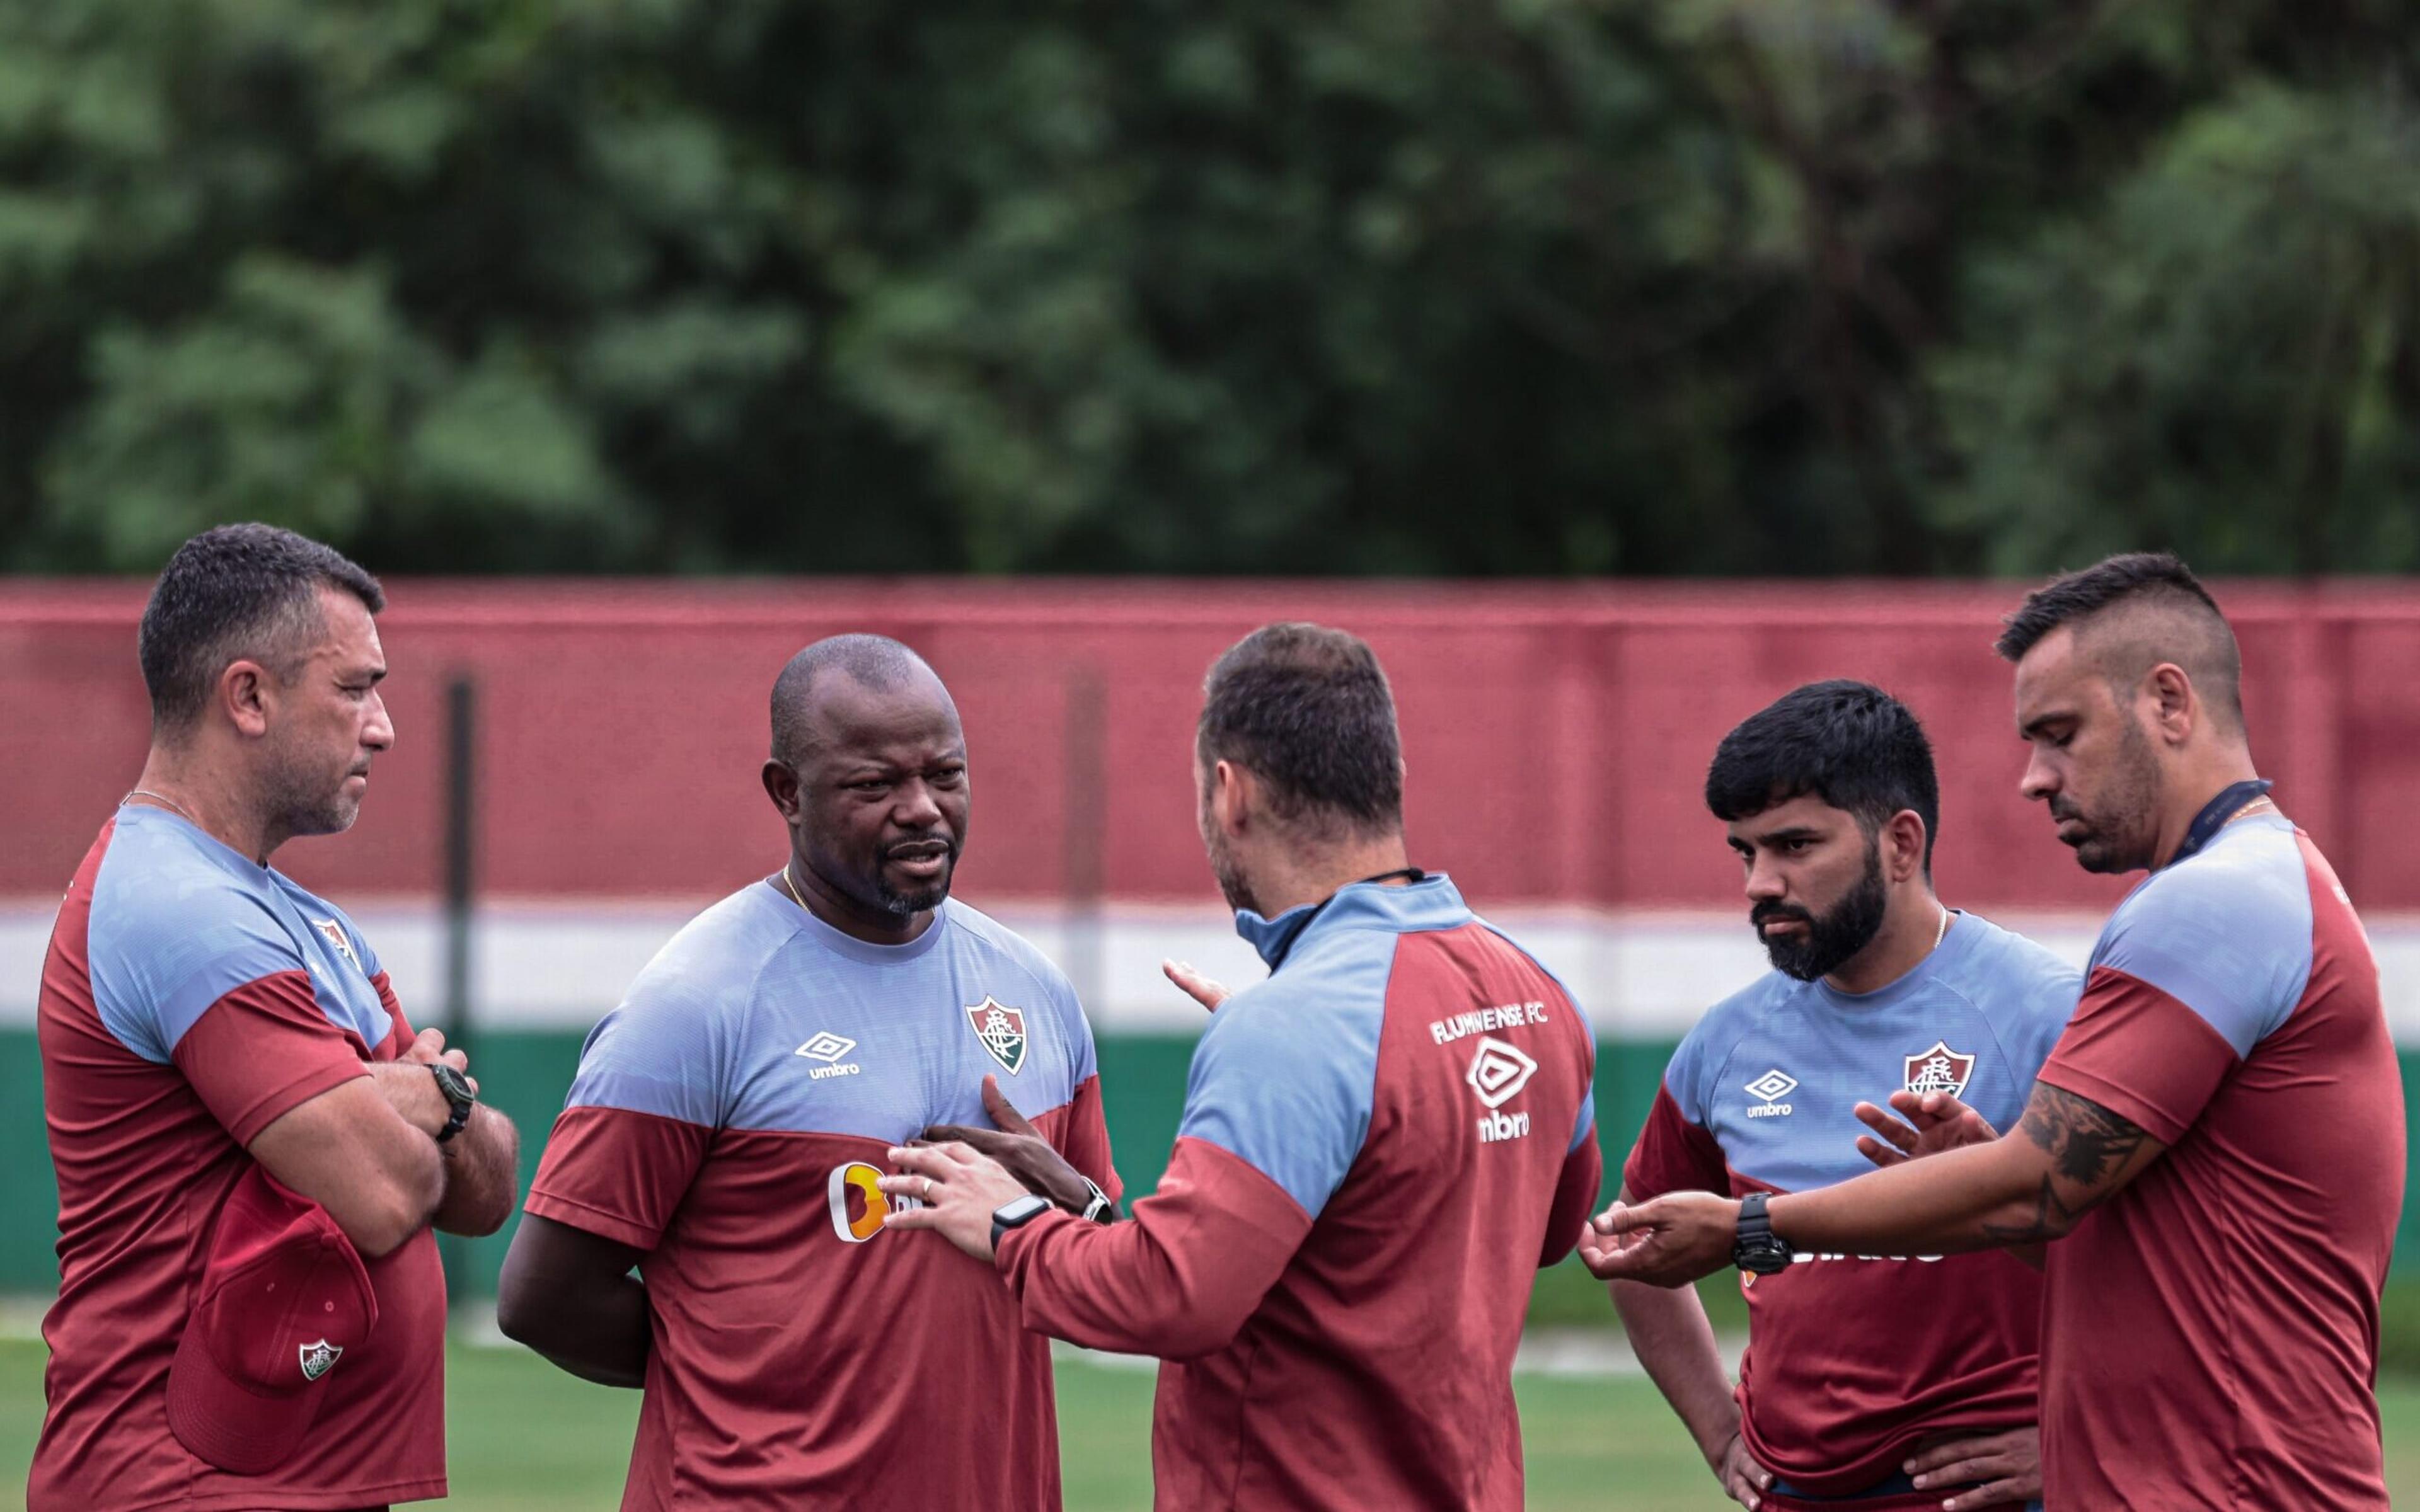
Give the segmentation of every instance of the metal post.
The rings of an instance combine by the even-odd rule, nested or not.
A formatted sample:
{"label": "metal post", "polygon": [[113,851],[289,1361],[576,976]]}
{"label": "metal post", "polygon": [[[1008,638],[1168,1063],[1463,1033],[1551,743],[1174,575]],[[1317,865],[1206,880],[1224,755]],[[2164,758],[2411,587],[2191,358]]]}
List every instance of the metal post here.
{"label": "metal post", "polygon": [[[458,675],[448,684],[446,699],[444,817],[442,842],[444,920],[442,1013],[449,1044],[470,1053],[474,1036],[471,979],[471,935],[474,885],[475,684],[469,675]],[[459,1296],[468,1276],[469,1242],[458,1235],[440,1235],[442,1255],[450,1296]]]}

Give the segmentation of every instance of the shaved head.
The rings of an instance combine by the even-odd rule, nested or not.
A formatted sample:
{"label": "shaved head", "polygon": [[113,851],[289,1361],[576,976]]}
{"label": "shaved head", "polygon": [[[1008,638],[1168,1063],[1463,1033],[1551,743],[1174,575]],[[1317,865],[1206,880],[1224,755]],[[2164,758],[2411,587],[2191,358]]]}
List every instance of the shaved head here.
{"label": "shaved head", "polygon": [[2164,663],[2180,668],[2211,708],[2236,733],[2243,732],[2241,654],[2233,631],[2211,594],[2184,563],[2169,553],[2137,552],[2112,557],[2092,567],[2061,577],[2032,594],[2008,620],[1994,649],[2010,663],[2019,661],[2055,628],[2071,628],[2078,653],[2120,696],[2135,687],[2152,669]]}
{"label": "shaved head", "polygon": [[2132,690],[2155,667],[2167,662],[2182,669],[2210,704],[2235,731],[2242,730],[2240,650],[2228,625],[2214,609],[2178,594],[2142,594],[2075,624],[2077,647],[2116,691]]}
{"label": "shaved head", "polygon": [[824,736],[826,698],[818,689],[828,688],[834,673],[863,689],[879,694],[897,693],[916,685],[928,685],[949,702],[937,673],[910,647],[885,636],[858,633],[830,637],[807,645],[791,658],[776,680],[770,702],[772,758],[797,768]]}

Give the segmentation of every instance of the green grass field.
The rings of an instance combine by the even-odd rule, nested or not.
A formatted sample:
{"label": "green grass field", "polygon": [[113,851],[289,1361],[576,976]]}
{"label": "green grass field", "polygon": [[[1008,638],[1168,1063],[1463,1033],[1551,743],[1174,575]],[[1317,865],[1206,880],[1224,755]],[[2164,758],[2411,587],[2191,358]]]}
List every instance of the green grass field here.
{"label": "green grass field", "polygon": [[[452,1507],[473,1512],[587,1512],[616,1505],[638,1397],[574,1381],[518,1350],[457,1348],[450,1362],[449,1408]],[[1677,1423],[1643,1378],[1523,1379],[1519,1383],[1529,1470],[1529,1506],[1542,1512],[1619,1507],[1627,1512],[1712,1512],[1730,1504],[1717,1493]],[[1059,1375],[1068,1512],[1125,1512],[1149,1505],[1148,1432],[1151,1396],[1148,1377],[1140,1370],[1062,1364]],[[37,1343],[0,1343],[0,1508],[22,1509],[24,1470],[40,1419],[42,1350]],[[2382,1392],[2391,1483],[2397,1501],[2420,1497],[2420,1383],[2397,1381]]]}

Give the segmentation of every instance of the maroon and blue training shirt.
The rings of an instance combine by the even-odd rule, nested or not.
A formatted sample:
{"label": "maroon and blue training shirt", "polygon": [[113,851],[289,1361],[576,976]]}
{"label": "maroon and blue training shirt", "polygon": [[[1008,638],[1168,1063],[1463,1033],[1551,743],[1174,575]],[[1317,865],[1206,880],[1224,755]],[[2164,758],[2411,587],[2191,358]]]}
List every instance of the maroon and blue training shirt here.
{"label": "maroon and blue training shirt", "polygon": [[243,1147],[279,1116],[405,1052],[414,1036],[368,943],[344,912],[165,810],[129,805],[100,833],[61,904],[44,970],[38,1018],[50,1147],[58,1180],[61,1287],[42,1328],[53,1355],[45,1381],[48,1407],[27,1491],[28,1512],[176,1508],[182,1512],[357,1508],[446,1495],[442,1386],[445,1292],[436,1242],[426,1227],[387,1256],[364,1258],[378,1302],[378,1325],[314,1390],[323,1395],[308,1437],[290,1460],[260,1477],[226,1474],[190,1454],[168,1430],[164,1394],[170,1364],[199,1289],[210,1230],[230,1190],[253,1163]]}
{"label": "maroon and blue training shirt", "polygon": [[[1708,1011],[1677,1050],[1623,1174],[1634,1201],[1681,1190],[1785,1193],[1828,1186],[1872,1170],[1854,1143],[1866,1131],[1851,1109],[1904,1088],[1954,1093],[2004,1133],[2016,1127],[2041,1065],[2074,1006],[2080,974],[2045,949],[1971,913],[1959,914],[1934,951],[1895,982],[1854,995],[1774,972]],[[1890,1479],[1917,1443],[1946,1434],[1998,1431],[2036,1421],[2041,1276],[2004,1251],[1948,1257],[1802,1254],[1780,1274],[1740,1277],[1750,1311],[1750,1340],[1738,1385],[1743,1437],[1755,1458],[1797,1489],[1818,1496],[1849,1495]]]}
{"label": "maroon and blue training shirt", "polygon": [[1435,875],[1402,887],[1362,883],[1271,920],[1245,912],[1238,924],[1273,973],[1219,1006],[1196,1050],[1175,1149],[1156,1192],[1134,1205],[1134,1221],[1103,1227],[1051,1212],[1005,1237],[1000,1257],[1030,1326],[1092,1347],[1161,1356],[1153,1440],[1155,1505],[1166,1512],[1282,1507],[1306,1511],[1431,1507],[1517,1512],[1524,1494],[1518,1423],[1509,1374],[1537,1269],[1571,1251],[1598,1193],[1601,1172],[1590,1104],[1594,1046],[1586,1020],[1561,986],[1523,950],[1473,916],[1447,878]]}

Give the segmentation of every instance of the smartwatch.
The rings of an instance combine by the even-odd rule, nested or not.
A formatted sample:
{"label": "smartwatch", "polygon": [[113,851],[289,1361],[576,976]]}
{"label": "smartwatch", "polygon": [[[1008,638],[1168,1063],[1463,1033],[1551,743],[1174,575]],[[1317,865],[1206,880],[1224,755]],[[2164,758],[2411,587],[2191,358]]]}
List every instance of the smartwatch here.
{"label": "smartwatch", "polygon": [[435,1141],[442,1146],[459,1134],[468,1121],[476,1103],[476,1095],[467,1079],[451,1066],[433,1062],[429,1068],[450,1108],[449,1119],[444,1128],[434,1134]]}
{"label": "smartwatch", "polygon": [[1767,1212],[1768,1194],[1753,1192],[1742,1199],[1732,1257],[1738,1269],[1758,1275],[1769,1275],[1785,1270],[1792,1262],[1793,1249],[1788,1241],[1773,1231]]}
{"label": "smartwatch", "polygon": [[1020,1227],[1052,1210],[1054,1205],[1047,1198],[1033,1194],[1027,1194],[994,1210],[990,1230],[990,1241],[995,1253],[1007,1231]]}
{"label": "smartwatch", "polygon": [[1117,1220],[1116,1203],[1091,1179],[1083,1177],[1083,1182],[1090,1195],[1079,1214],[1086,1221],[1108,1225]]}

